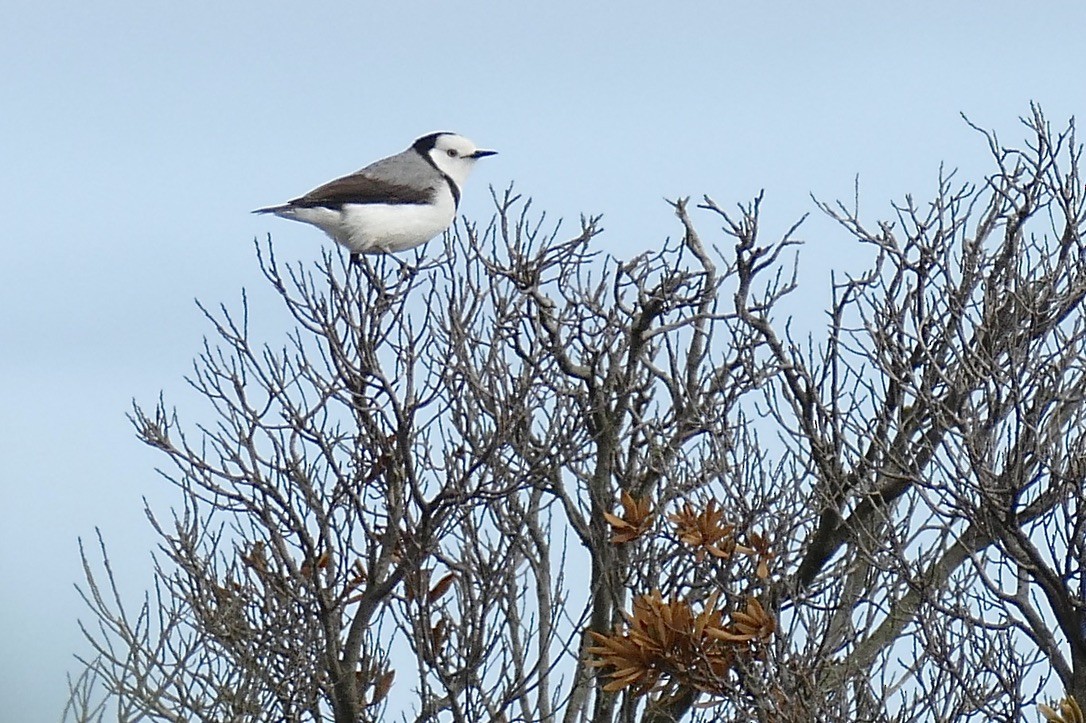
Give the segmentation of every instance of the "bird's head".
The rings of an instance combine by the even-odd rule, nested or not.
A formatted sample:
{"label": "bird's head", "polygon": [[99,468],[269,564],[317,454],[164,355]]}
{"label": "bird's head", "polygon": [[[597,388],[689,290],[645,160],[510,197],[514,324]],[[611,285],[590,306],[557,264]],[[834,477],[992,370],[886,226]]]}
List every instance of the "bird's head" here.
{"label": "bird's head", "polygon": [[428,156],[439,169],[453,179],[458,187],[462,187],[475,163],[480,158],[495,154],[496,151],[479,149],[471,140],[454,133],[440,132],[425,136],[415,141],[414,148],[419,152]]}

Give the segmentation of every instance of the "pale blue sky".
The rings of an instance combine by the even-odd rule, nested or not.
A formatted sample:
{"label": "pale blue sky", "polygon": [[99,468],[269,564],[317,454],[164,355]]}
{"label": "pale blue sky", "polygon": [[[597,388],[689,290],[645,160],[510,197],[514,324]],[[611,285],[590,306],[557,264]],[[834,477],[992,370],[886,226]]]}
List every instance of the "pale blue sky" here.
{"label": "pale blue sky", "polygon": [[[406,147],[414,137],[433,130],[455,130],[502,154],[480,164],[466,191],[462,212],[483,221],[491,214],[486,186],[513,182],[553,217],[605,213],[602,248],[624,258],[657,245],[676,228],[662,197],[707,193],[730,205],[766,188],[766,230],[780,230],[811,206],[807,196],[850,197],[855,174],[860,175],[863,206],[873,216],[906,192],[929,196],[941,160],[973,177],[986,170],[983,143],[957,118],[960,111],[1018,141],[1017,119],[1037,99],[1055,122],[1086,111],[1085,4],[1078,2],[795,2],[299,3],[36,2],[5,5],[0,60],[0,196],[5,200],[0,250],[0,448],[3,521],[0,525],[0,723],[56,720],[72,651],[79,649],[76,539],[101,526],[112,547],[118,572],[134,597],[147,585],[151,536],[141,512],[141,496],[164,508],[173,497],[152,471],[163,460],[137,444],[124,417],[130,398],[152,403],[159,391],[184,410],[198,408],[182,379],[208,328],[191,300],[236,305],[242,286],[251,289],[256,334],[274,343],[286,333],[282,313],[258,282],[251,241],[270,230],[286,258],[315,258],[326,240],[313,228],[247,213]],[[816,274],[846,262],[824,224],[808,228],[805,257]]]}

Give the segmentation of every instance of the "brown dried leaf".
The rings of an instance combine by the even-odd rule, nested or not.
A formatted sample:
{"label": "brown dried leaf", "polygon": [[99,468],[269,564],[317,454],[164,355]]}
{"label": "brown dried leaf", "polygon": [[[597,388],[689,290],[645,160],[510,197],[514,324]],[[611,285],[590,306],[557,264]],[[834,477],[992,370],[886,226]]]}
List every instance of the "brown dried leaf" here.
{"label": "brown dried leaf", "polygon": [[455,573],[448,573],[437,582],[429,591],[427,600],[431,605],[435,602],[447,592],[455,578]]}
{"label": "brown dried leaf", "polygon": [[378,678],[375,684],[371,700],[369,705],[375,705],[380,703],[388,694],[392,686],[395,676],[395,671],[390,669]]}
{"label": "brown dried leaf", "polygon": [[443,647],[446,640],[447,619],[441,618],[431,629],[431,636],[432,646],[435,651],[438,649]]}
{"label": "brown dried leaf", "polygon": [[1045,718],[1049,723],[1086,723],[1086,716],[1083,712],[1077,701],[1074,697],[1069,695],[1055,704],[1058,710],[1044,704],[1038,704],[1038,710]]}
{"label": "brown dried leaf", "polygon": [[267,561],[265,551],[265,544],[261,541],[255,541],[247,554],[243,553],[241,558],[244,563],[261,573],[265,572],[267,568]]}
{"label": "brown dried leaf", "polygon": [[623,490],[620,499],[624,514],[620,517],[604,511],[604,518],[613,529],[612,543],[621,544],[635,540],[649,530],[654,522],[655,516],[651,510],[651,500],[648,496],[638,499],[633,497],[627,490]]}

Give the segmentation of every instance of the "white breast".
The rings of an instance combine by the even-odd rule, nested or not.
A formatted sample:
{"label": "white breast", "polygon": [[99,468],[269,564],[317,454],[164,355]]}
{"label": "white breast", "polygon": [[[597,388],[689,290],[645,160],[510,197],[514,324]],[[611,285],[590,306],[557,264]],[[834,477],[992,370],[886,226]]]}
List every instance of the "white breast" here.
{"label": "white breast", "polygon": [[456,209],[451,192],[446,188],[444,193],[438,193],[435,204],[344,204],[340,210],[320,207],[291,209],[289,217],[319,227],[336,241],[353,252],[364,253],[398,252],[423,244],[443,232],[453,221]]}

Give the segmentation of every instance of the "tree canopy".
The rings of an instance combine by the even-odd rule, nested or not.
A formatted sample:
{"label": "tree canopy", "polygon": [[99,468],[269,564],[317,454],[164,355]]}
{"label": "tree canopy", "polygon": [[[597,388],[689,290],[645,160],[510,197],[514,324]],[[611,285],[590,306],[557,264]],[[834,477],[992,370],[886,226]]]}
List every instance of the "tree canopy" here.
{"label": "tree canopy", "polygon": [[990,175],[966,184],[945,173],[930,202],[907,197],[882,220],[868,220],[844,203],[813,203],[872,259],[865,269],[834,272],[823,326],[798,332],[782,308],[800,295],[801,224],[770,240],[761,230],[762,197],[731,210],[711,200],[673,202],[679,235],[652,252],[622,260],[593,251],[601,220],[587,217],[570,236],[512,191],[495,195],[496,215],[488,225],[464,224],[414,258],[367,257],[356,263],[332,250],[315,263],[281,264],[270,241],[257,245],[260,267],[297,324],[276,343],[250,338],[247,305],[205,311],[214,330],[188,380],[209,404],[194,423],[165,404],[135,406],[131,418],[140,440],[162,452],[180,499],[175,510],[147,510],[161,541],[152,590],[137,610],[124,605],[104,545],[85,551],[88,654],[73,684],[68,720],[239,721],[795,721],[1083,721],[1075,700],[1086,701],[1086,317],[1086,208],[1073,122],[1056,131],[1035,107],[1023,121],[1025,143],[1005,147],[994,133],[977,129],[992,154]]}

